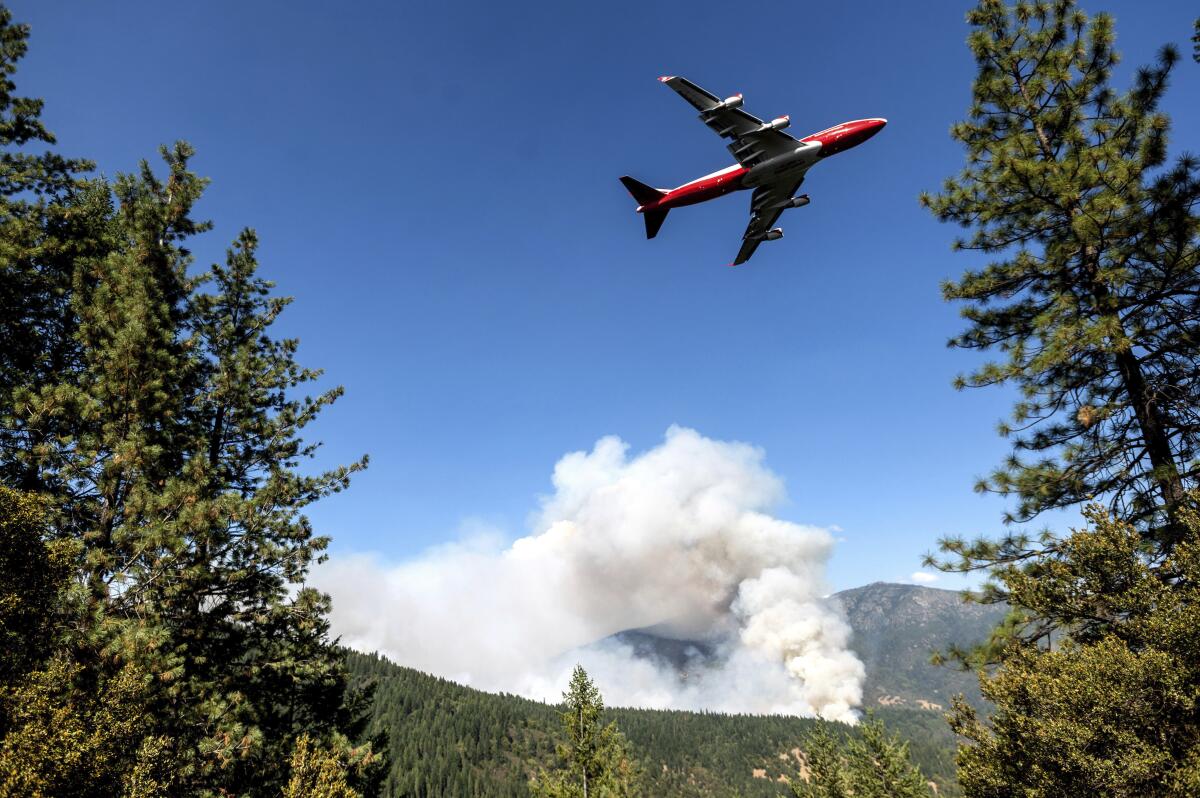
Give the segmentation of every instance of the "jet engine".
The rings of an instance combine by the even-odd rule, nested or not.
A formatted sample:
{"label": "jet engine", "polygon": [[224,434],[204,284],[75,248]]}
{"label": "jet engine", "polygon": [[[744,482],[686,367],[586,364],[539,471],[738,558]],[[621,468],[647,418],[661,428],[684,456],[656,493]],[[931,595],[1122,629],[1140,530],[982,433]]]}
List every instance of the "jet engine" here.
{"label": "jet engine", "polygon": [[783,230],[780,228],[774,228],[766,233],[763,237],[763,240],[770,241],[779,239],[783,237]]}
{"label": "jet engine", "polygon": [[786,208],[795,208],[802,207],[810,203],[810,199],[808,195],[801,195],[791,199],[781,207]]}
{"label": "jet engine", "polygon": [[767,123],[763,124],[753,132],[759,133],[774,130],[782,130],[790,126],[790,118],[787,116],[783,116],[774,119]]}
{"label": "jet engine", "polygon": [[715,106],[706,110],[704,114],[714,114],[721,111],[739,108],[743,105],[743,96],[740,94],[729,97]]}

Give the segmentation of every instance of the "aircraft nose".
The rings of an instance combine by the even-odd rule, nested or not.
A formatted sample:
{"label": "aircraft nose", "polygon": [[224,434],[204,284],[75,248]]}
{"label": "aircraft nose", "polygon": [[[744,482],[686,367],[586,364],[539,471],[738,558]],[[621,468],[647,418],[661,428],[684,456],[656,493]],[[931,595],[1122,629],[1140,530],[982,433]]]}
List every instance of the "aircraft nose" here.
{"label": "aircraft nose", "polygon": [[866,123],[861,126],[862,134],[862,142],[870,138],[877,134],[887,124],[887,120],[882,118],[876,118],[863,121]]}

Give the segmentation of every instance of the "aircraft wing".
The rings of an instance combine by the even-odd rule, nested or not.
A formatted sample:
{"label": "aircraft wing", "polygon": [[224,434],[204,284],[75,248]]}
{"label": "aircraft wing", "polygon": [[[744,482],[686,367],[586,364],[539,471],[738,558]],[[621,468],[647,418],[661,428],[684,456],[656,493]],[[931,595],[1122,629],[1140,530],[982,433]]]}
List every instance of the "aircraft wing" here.
{"label": "aircraft wing", "polygon": [[675,91],[700,112],[700,119],[722,137],[732,139],[728,149],[741,166],[750,167],[772,157],[792,152],[800,145],[798,141],[780,130],[772,129],[763,130],[763,121],[737,107],[726,107],[720,98],[684,78],[676,76],[666,76],[658,79]]}
{"label": "aircraft wing", "polygon": [[781,214],[789,200],[793,197],[803,182],[802,178],[794,183],[773,183],[756,188],[753,193],[751,203],[752,217],[745,232],[742,245],[732,265],[739,265],[749,260]]}

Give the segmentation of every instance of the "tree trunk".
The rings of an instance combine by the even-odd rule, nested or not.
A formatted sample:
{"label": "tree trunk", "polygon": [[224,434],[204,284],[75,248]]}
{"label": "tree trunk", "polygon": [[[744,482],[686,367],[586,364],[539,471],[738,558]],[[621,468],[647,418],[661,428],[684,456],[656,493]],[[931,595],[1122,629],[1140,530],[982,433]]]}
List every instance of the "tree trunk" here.
{"label": "tree trunk", "polygon": [[[1180,531],[1177,515],[1178,508],[1184,497],[1182,478],[1172,452],[1164,418],[1156,398],[1151,393],[1137,356],[1130,346],[1117,349],[1115,359],[1125,393],[1136,418],[1142,441],[1153,469],[1153,478],[1161,493],[1169,524],[1164,542],[1172,545],[1177,542]],[[1118,311],[1112,304],[1112,298],[1107,286],[1099,280],[1098,252],[1092,244],[1084,247],[1084,268],[1090,283],[1091,292],[1099,314],[1113,314],[1121,339],[1129,341]]]}

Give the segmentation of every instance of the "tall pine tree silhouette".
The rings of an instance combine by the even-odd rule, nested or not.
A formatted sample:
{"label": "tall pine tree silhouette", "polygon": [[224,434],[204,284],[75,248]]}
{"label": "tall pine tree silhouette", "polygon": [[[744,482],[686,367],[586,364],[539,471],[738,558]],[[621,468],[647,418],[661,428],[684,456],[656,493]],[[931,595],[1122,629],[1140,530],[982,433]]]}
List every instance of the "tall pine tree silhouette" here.
{"label": "tall pine tree silhouette", "polygon": [[[1165,549],[1179,540],[1178,509],[1200,474],[1200,373],[1200,268],[1197,160],[1189,156],[1167,164],[1168,119],[1159,107],[1178,56],[1174,48],[1163,47],[1156,65],[1138,70],[1131,90],[1119,94],[1109,85],[1117,57],[1111,18],[1101,13],[1090,20],[1069,0],[1019,3],[1011,10],[998,0],[985,0],[967,16],[973,28],[968,41],[978,66],[969,116],[951,131],[967,150],[966,168],[937,194],[921,198],[938,217],[973,231],[955,246],[988,254],[992,262],[944,285],[945,298],[963,302],[968,329],[950,342],[953,346],[997,352],[1002,356],[959,380],[959,386],[1014,385],[1021,397],[1001,432],[1013,440],[1013,455],[977,487],[1018,499],[1009,520],[1028,521],[1043,511],[1103,498],[1120,517],[1138,520]],[[999,542],[945,542],[958,567],[985,566],[1037,553],[1027,537],[1015,534]]]}

